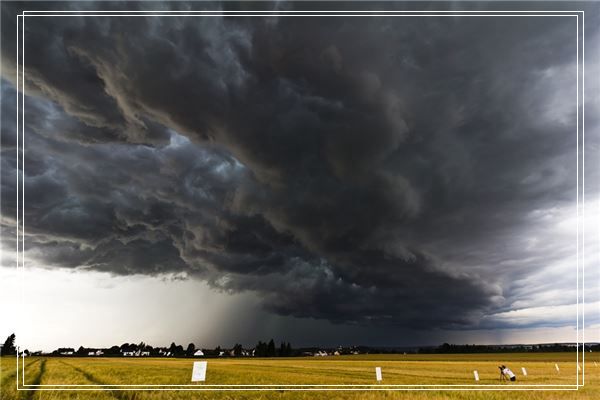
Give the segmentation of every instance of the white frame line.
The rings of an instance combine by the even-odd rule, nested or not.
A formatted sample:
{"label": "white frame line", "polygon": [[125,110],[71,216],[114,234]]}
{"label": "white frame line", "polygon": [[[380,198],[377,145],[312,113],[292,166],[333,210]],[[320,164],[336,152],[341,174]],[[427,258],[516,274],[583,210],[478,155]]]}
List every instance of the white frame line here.
{"label": "white frame line", "polygon": [[[543,17],[558,17],[579,16],[571,14],[530,14],[526,15],[512,14],[479,15],[467,14],[423,14],[413,15],[391,14],[329,14],[325,15],[305,14],[281,15],[277,15],[277,17],[338,17],[342,16],[347,17],[413,17],[417,16],[422,17],[438,17],[442,16],[463,17],[500,17],[504,16],[517,17],[530,17],[534,16]],[[155,16],[166,17],[195,17],[199,16],[210,17],[221,17],[225,16],[246,17],[254,17],[258,16],[271,17],[271,14],[210,14],[206,15],[202,14],[187,14],[183,15],[163,14],[146,14],[142,15],[132,14],[115,14],[103,13],[101,14],[87,14],[83,15],[73,14],[28,14],[25,16],[36,17],[57,17],[90,16],[137,17],[151,17]]]}
{"label": "white frame line", "polygon": [[[349,13],[347,14],[371,12],[382,13],[403,13],[412,14],[438,12],[447,14],[464,13],[471,13],[476,14],[483,13],[487,14],[492,13],[502,13],[506,12],[523,13],[535,13],[539,12],[546,13],[575,13],[584,12],[581,10],[527,10],[520,11],[498,10],[481,11],[477,10],[465,10],[461,11],[451,10],[378,10],[373,11],[365,10],[326,10],[322,11],[306,10],[258,10],[254,11],[250,10],[246,11],[226,10],[169,10],[168,12],[174,14],[190,14],[195,13],[199,14],[210,13],[220,13],[224,14],[237,13],[250,13],[286,14],[307,13]],[[39,13],[50,14],[63,12],[73,14],[106,13],[111,13],[118,14],[130,12],[138,13],[142,15],[160,12],[165,12],[163,11],[135,10],[75,10],[23,10],[23,14],[34,13]]]}
{"label": "white frame line", "polygon": [[[509,16],[513,17],[528,16],[575,16],[577,21],[577,119],[576,123],[577,137],[577,254],[576,260],[577,272],[577,365],[579,365],[579,199],[579,13],[582,13],[582,20],[584,29],[584,11],[486,11],[485,13],[496,13],[491,15],[484,14],[480,11],[380,11],[373,12],[363,11],[198,11],[170,11],[168,15],[161,11],[141,11],[137,14],[123,14],[136,11],[31,11],[23,10],[17,17],[17,157],[19,149],[18,127],[19,108],[19,21],[22,17],[22,75],[21,96],[22,106],[21,123],[23,152],[21,163],[23,177],[22,181],[23,213],[21,213],[22,237],[21,245],[23,252],[21,256],[21,306],[25,305],[23,283],[25,265],[24,256],[24,147],[25,59],[24,55],[25,51],[25,16],[141,16],[145,17],[154,16],[267,16],[285,17],[296,16],[385,16],[404,17],[419,16],[423,17],[456,16],[470,17],[475,16]],[[579,382],[579,369],[577,369],[577,383],[573,385],[523,385],[508,387],[501,385],[383,385],[377,388],[368,388],[375,385],[204,385],[200,387],[190,384],[184,385],[25,385],[25,364],[23,359],[23,388],[19,388],[19,356],[17,351],[17,390],[182,390],[202,390],[223,391],[244,389],[211,388],[216,386],[252,387],[246,390],[281,390],[281,388],[308,387],[303,389],[284,389],[288,390],[351,390],[486,390],[577,390],[584,385],[584,377],[581,386]],[[19,174],[17,174],[17,269],[19,265]],[[75,389],[53,388],[57,386],[67,386],[71,387],[94,386],[94,389]],[[182,388],[174,389],[145,389],[145,387],[162,387],[173,386],[191,388],[187,389]],[[99,387],[122,387],[124,386],[134,386],[136,389],[95,389]],[[48,386],[52,388],[25,388],[29,386]],[[546,389],[522,389],[525,387],[543,387]],[[582,376],[585,372],[585,354],[583,356],[584,364]],[[570,387],[570,389],[556,389],[556,387]],[[322,387],[339,387],[336,389],[327,389]],[[408,389],[391,389],[389,388],[403,387]],[[424,387],[435,387],[436,389],[424,389]],[[520,14],[499,14],[512,12]],[[585,308],[582,315],[585,322]],[[479,389],[466,389],[469,387],[476,387]],[[585,34],[583,29],[583,47]],[[328,13],[322,15],[312,13]],[[553,14],[558,12],[568,14]],[[443,14],[429,14],[433,12]],[[583,325],[583,339],[585,337]],[[364,389],[355,388],[364,386]],[[583,71],[585,71],[583,58]],[[583,145],[585,136],[583,132]],[[584,188],[585,178],[582,182]],[[582,210],[586,208],[583,203]],[[584,46],[582,52],[584,57]],[[457,387],[461,389],[450,389]]]}

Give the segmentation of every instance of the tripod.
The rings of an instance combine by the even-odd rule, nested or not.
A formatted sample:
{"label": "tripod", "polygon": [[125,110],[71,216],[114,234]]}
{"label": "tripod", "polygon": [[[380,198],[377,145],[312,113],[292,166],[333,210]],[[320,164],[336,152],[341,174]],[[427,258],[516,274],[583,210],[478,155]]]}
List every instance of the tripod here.
{"label": "tripod", "polygon": [[499,367],[500,373],[500,382],[501,382],[505,380],[509,380],[508,379],[504,373],[503,371],[503,367]]}

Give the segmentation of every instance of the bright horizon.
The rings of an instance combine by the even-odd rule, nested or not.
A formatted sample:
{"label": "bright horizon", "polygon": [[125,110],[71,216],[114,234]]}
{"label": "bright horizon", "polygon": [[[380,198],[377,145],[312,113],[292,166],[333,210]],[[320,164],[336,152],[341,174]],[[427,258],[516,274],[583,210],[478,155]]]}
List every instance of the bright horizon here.
{"label": "bright horizon", "polygon": [[[573,327],[524,328],[475,331],[449,331],[434,333],[408,331],[394,337],[381,330],[365,329],[367,336],[346,339],[339,337],[335,325],[316,321],[297,321],[270,315],[260,310],[256,300],[248,296],[219,296],[220,304],[202,312],[195,299],[217,297],[206,285],[192,281],[175,281],[157,278],[133,277],[117,284],[116,279],[107,274],[97,273],[87,276],[69,271],[38,270],[26,273],[27,286],[24,294],[33,291],[39,293],[35,301],[25,301],[24,314],[28,318],[19,318],[18,308],[4,310],[4,321],[19,321],[12,327],[3,322],[0,326],[0,336],[2,340],[13,332],[17,332],[17,344],[32,351],[42,350],[47,353],[60,347],[108,347],[125,343],[138,343],[142,341],[156,347],[169,346],[172,341],[185,346],[191,342],[200,348],[231,347],[237,342],[251,348],[260,340],[290,341],[294,347],[331,347],[357,345],[376,346],[435,346],[446,342],[454,344],[522,344],[567,343],[575,342],[576,332]],[[174,305],[179,312],[163,315],[157,319],[151,310],[160,307],[161,299],[167,299],[176,293],[189,301]],[[600,342],[600,325],[586,326],[586,342]],[[284,336],[271,334],[289,323],[296,323],[296,329],[301,329],[308,323],[310,327]],[[5,272],[2,279],[12,287],[19,288],[19,277],[16,271]],[[0,301],[4,304],[21,294],[19,289],[2,291]],[[248,318],[239,321],[239,315],[249,311],[260,315],[260,323]],[[555,317],[567,317],[576,310],[571,308],[567,310],[555,310]],[[150,287],[158,294],[154,299],[143,299],[143,293]],[[588,304],[586,312],[593,315],[600,303]],[[129,300],[128,307],[116,307],[123,300]],[[238,333],[248,329],[253,334],[243,337]],[[81,309],[68,309],[74,302],[78,302]],[[50,279],[61,284],[49,286],[45,284]],[[71,288],[74,283],[81,285],[76,291]],[[189,318],[188,315],[202,315],[202,318]],[[45,302],[38,300],[51,297],[52,301]],[[44,326],[46,331],[42,332],[36,326]],[[244,312],[239,312],[239,307],[244,307]],[[424,337],[420,343],[416,337]],[[228,328],[233,325],[235,330]]]}

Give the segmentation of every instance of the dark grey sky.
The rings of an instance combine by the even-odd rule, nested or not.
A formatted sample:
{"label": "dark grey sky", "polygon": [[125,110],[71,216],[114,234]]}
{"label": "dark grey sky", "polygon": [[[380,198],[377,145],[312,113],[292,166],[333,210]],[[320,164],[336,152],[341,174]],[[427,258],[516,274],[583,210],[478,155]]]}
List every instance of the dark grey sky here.
{"label": "dark grey sky", "polygon": [[[252,294],[261,314],[292,318],[291,329],[321,321],[360,340],[367,329],[378,331],[504,329],[574,325],[574,315],[535,317],[539,307],[563,307],[575,304],[576,104],[577,20],[573,16],[373,17],[140,17],[28,16],[25,20],[25,184],[26,257],[35,266],[109,272],[115,276],[175,274],[206,283],[220,294]],[[206,3],[106,3],[22,4],[2,3],[2,246],[13,250],[16,210],[16,10],[219,9]],[[566,9],[586,8],[586,71],[598,68],[598,3],[586,3]],[[586,157],[597,157],[598,113],[586,112]],[[490,3],[412,5],[418,9],[507,9]],[[586,199],[597,202],[597,165],[586,166]],[[598,107],[597,81],[587,88],[588,111]],[[521,9],[561,9],[562,3],[518,4]],[[261,3],[258,8],[290,10],[307,5]],[[598,282],[598,273],[588,269],[590,282]],[[221,6],[232,11],[241,7],[229,2]],[[599,301],[591,288],[588,301]]]}

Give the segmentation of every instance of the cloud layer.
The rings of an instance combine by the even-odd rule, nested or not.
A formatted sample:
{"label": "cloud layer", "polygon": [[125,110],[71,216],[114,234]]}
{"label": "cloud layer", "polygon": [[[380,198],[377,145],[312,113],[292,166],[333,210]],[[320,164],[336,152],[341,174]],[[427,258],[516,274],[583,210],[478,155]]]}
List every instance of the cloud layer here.
{"label": "cloud layer", "polygon": [[[576,135],[575,18],[406,18],[382,17],[351,18],[127,17],[44,17],[26,17],[25,170],[26,258],[42,265],[107,271],[117,274],[183,273],[225,291],[253,291],[267,310],[278,314],[362,325],[462,328],[476,326],[482,317],[536,304],[526,302],[520,285],[537,272],[551,269],[575,252],[574,244],[555,224],[575,202]],[[2,228],[14,231],[16,213],[15,88],[15,21],[3,21]],[[575,276],[563,280],[566,287],[575,287]],[[15,12],[3,3],[3,16]],[[5,234],[5,246],[15,246]]]}

